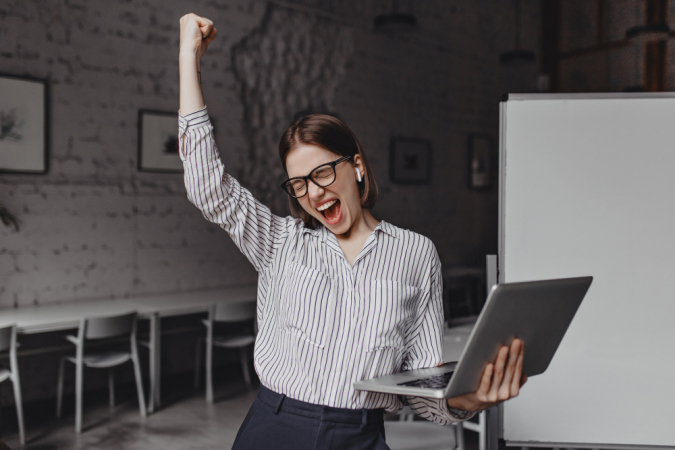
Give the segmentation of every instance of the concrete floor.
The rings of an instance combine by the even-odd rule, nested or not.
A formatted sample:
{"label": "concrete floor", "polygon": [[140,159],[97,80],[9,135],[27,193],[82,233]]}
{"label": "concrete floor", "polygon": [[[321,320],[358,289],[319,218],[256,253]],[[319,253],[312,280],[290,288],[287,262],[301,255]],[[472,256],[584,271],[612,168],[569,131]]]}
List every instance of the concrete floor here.
{"label": "concrete floor", "polygon": [[[192,376],[171,380],[163,386],[163,404],[160,410],[144,418],[140,416],[134,390],[122,385],[116,391],[120,403],[111,409],[107,404],[107,391],[85,394],[85,405],[83,415],[83,432],[78,436],[74,430],[74,398],[64,397],[64,411],[61,419],[54,418],[55,402],[46,402],[26,405],[27,449],[35,450],[88,449],[94,450],[115,449],[133,450],[138,449],[185,449],[230,449],[240,425],[257,393],[257,388],[248,389],[243,381],[233,380],[219,382],[216,391],[216,401],[213,405],[206,402],[202,390],[195,390],[192,385]],[[15,417],[8,408],[3,408],[3,440],[12,449],[19,448]]]}
{"label": "concrete floor", "polygon": [[[119,404],[113,408],[107,406],[107,391],[95,392],[85,395],[85,405],[83,417],[83,434],[77,435],[74,431],[74,398],[64,397],[64,413],[61,419],[54,419],[55,401],[26,405],[27,449],[34,450],[89,449],[94,450],[117,449],[132,450],[138,449],[187,450],[230,449],[240,425],[257,393],[257,388],[248,389],[239,376],[229,376],[217,375],[216,402],[210,405],[204,400],[203,389],[195,390],[192,385],[192,376],[188,375],[166,380],[163,386],[163,404],[161,409],[144,419],[140,417],[134,391],[131,386],[120,386],[117,390]],[[3,438],[12,450],[19,448],[15,420],[10,408],[4,407],[3,412]],[[467,450],[478,450],[475,433],[465,432]]]}

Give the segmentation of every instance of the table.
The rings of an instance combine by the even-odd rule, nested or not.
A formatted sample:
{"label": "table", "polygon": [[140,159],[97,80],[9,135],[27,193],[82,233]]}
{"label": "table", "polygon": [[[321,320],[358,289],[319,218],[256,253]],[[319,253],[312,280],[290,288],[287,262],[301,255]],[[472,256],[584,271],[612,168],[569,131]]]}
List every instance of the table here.
{"label": "table", "polygon": [[140,319],[148,319],[150,323],[150,332],[148,345],[150,353],[150,398],[148,408],[149,412],[154,412],[155,408],[160,406],[161,368],[161,318],[207,312],[212,303],[224,301],[233,303],[257,299],[257,285],[243,285],[239,286],[210,290],[149,295],[131,298],[79,301],[53,305],[37,306],[0,310],[0,327],[7,325],[16,324],[18,333],[27,334],[77,329],[82,318],[98,316],[117,315],[132,311],[138,312]]}
{"label": "table", "polygon": [[122,299],[113,300],[79,301],[68,303],[40,306],[25,307],[14,309],[0,309],[0,327],[8,325],[17,324],[17,333],[28,334],[67,330],[79,327],[80,320],[85,317],[123,314],[134,310],[134,306]]}
{"label": "table", "polygon": [[207,312],[209,307],[213,303],[225,301],[235,303],[250,300],[255,301],[257,296],[257,285],[246,285],[225,289],[168,294],[134,298],[126,300],[138,311],[140,317],[148,318],[150,322],[150,336],[147,345],[150,352],[150,376],[151,384],[148,411],[152,412],[161,405],[161,318]]}

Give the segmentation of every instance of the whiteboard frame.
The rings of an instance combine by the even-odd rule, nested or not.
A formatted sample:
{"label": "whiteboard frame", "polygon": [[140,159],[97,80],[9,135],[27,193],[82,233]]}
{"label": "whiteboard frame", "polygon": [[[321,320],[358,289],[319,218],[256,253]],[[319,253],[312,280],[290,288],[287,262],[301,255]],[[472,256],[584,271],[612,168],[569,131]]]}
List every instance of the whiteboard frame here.
{"label": "whiteboard frame", "polygon": [[548,93],[520,94],[503,94],[502,102],[510,100],[516,101],[521,100],[551,100],[574,99],[643,99],[666,98],[675,98],[675,92],[639,92],[637,93],[566,93],[562,94]]}
{"label": "whiteboard frame", "polygon": [[675,448],[675,447],[646,445],[635,446],[623,444],[598,444],[549,442],[527,441],[504,441],[505,445],[511,447],[553,448],[577,449],[591,449],[614,450],[669,450]]}
{"label": "whiteboard frame", "polygon": [[[542,100],[587,99],[638,99],[675,98],[675,92],[640,92],[638,93],[564,93],[504,94],[499,105],[499,163],[498,184],[499,188],[498,203],[498,282],[502,282],[505,278],[504,256],[505,252],[504,208],[505,204],[506,144],[506,101]],[[571,448],[588,449],[647,450],[675,450],[675,446],[634,445],[618,444],[579,443],[536,441],[508,441],[504,439],[504,428],[503,424],[504,410],[500,403],[498,419],[498,446],[521,447]],[[498,450],[492,446],[488,440],[488,450]]]}

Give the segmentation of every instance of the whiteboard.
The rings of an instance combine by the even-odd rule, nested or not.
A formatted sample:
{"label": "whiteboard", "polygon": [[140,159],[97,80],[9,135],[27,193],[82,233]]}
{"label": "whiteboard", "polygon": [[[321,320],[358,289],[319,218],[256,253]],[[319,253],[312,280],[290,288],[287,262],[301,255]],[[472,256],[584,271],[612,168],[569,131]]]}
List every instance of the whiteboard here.
{"label": "whiteboard", "polygon": [[547,372],[528,381],[520,396],[503,404],[502,436],[508,445],[557,446],[584,448],[675,448],[675,219],[675,94],[535,94],[511,95],[500,106],[500,202],[499,247],[500,282],[593,275],[594,281]]}

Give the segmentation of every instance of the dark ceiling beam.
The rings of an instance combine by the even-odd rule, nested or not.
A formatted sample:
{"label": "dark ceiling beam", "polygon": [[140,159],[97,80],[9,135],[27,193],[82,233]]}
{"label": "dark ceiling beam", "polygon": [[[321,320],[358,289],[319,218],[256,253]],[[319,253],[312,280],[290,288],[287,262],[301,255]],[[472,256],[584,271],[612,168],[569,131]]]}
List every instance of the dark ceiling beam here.
{"label": "dark ceiling beam", "polygon": [[618,41],[614,41],[592,46],[579,48],[577,49],[559,53],[560,59],[565,59],[599,52],[603,52],[620,48],[630,45],[629,41],[625,40]]}
{"label": "dark ceiling beam", "polygon": [[[667,66],[667,44],[665,40],[660,42],[651,43],[645,44],[645,91],[652,92],[658,92],[665,91],[666,86]],[[648,25],[662,24],[666,22],[667,3],[666,0],[646,0],[647,22]]]}
{"label": "dark ceiling beam", "polygon": [[559,69],[558,65],[560,57],[560,30],[561,4],[560,0],[540,0],[541,22],[542,29],[540,68],[542,74],[548,75],[549,79],[549,92],[557,92],[558,88],[558,75]]}

